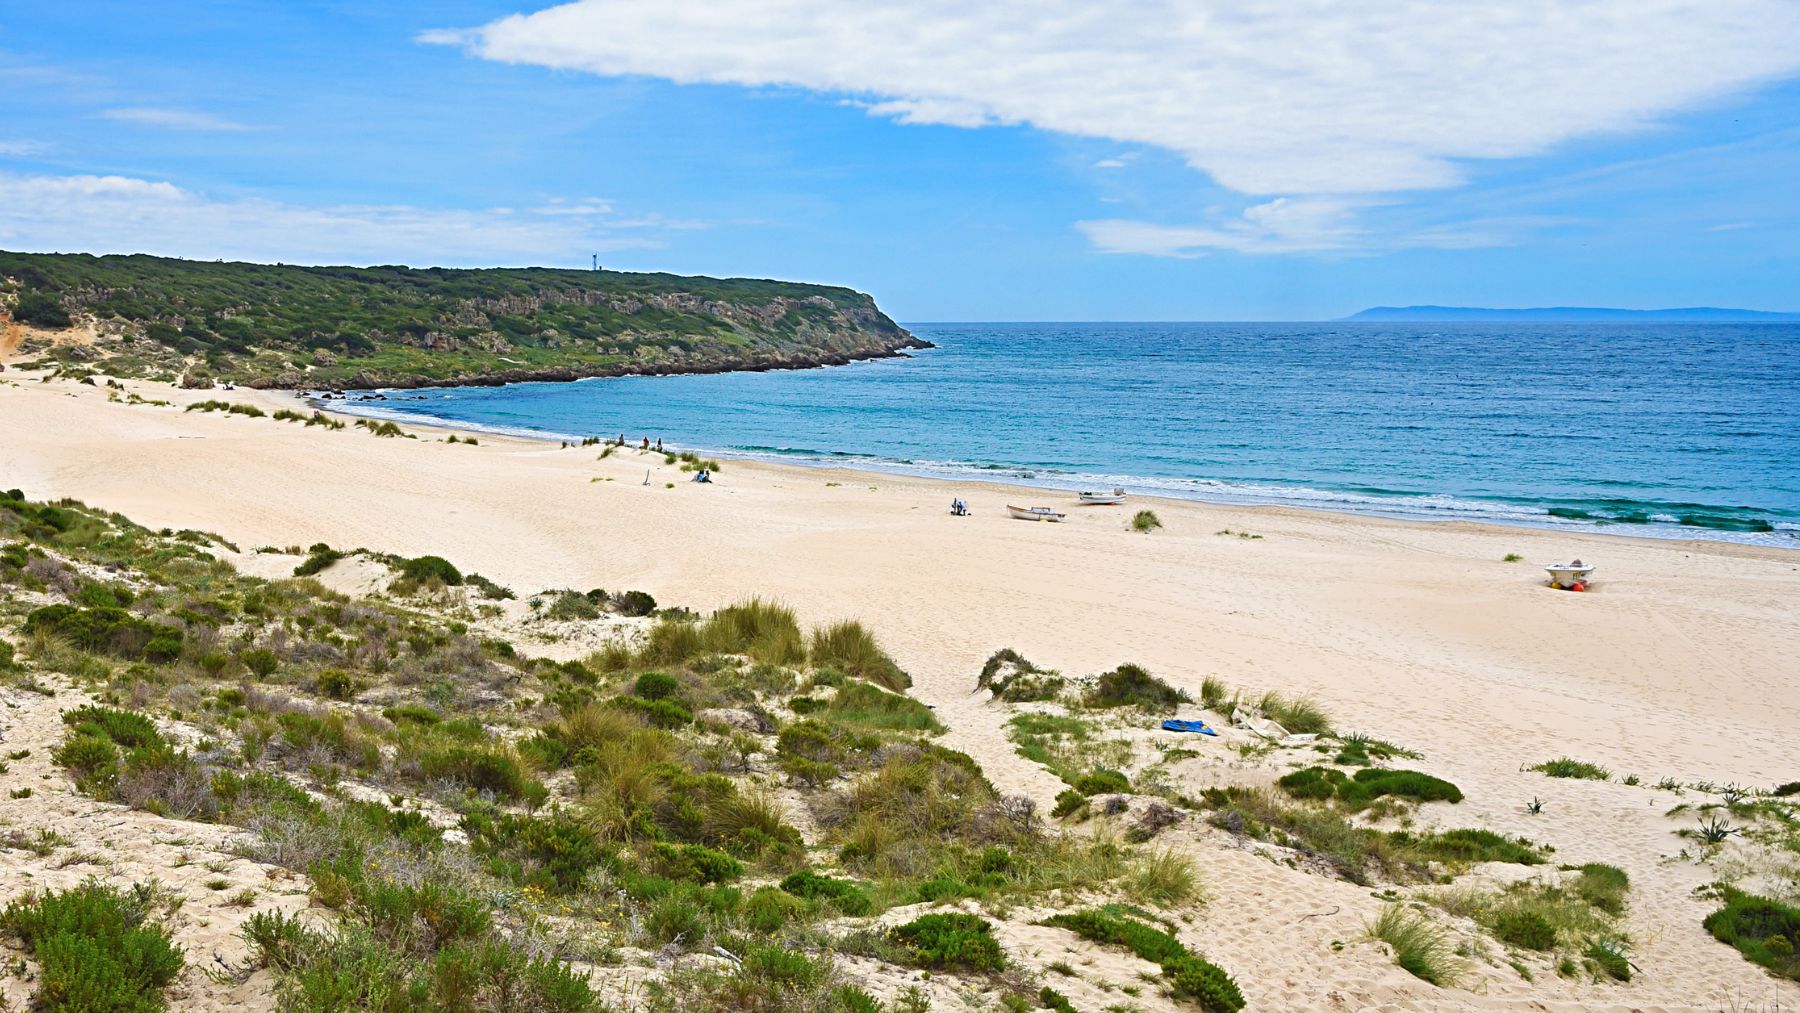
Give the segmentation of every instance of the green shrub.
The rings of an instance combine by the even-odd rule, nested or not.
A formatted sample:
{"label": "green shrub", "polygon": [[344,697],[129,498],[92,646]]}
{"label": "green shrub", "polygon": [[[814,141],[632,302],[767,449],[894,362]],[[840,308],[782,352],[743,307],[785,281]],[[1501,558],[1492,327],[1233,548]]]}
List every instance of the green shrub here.
{"label": "green shrub", "polygon": [[1153,712],[1169,712],[1188,700],[1188,696],[1135,664],[1122,664],[1117,669],[1099,676],[1094,685],[1084,696],[1086,706],[1106,708],[1132,706]]}
{"label": "green shrub", "polygon": [[84,706],[62,713],[63,722],[81,733],[102,736],[125,748],[161,745],[164,741],[151,719],[139,713],[98,706]]}
{"label": "green shrub", "polygon": [[72,317],[53,293],[33,290],[22,293],[11,311],[12,318],[21,323],[49,329],[65,329],[72,326]]}
{"label": "green shrub", "polygon": [[275,669],[279,664],[279,659],[275,659],[275,651],[271,651],[266,648],[251,648],[237,657],[250,672],[256,678],[268,678],[275,674]]}
{"label": "green shrub", "polygon": [[400,565],[401,578],[408,583],[425,583],[434,579],[447,586],[461,586],[464,578],[458,569],[448,561],[439,556],[428,555],[403,560]]}
{"label": "green shrub", "polygon": [[1535,765],[1527,769],[1541,772],[1551,777],[1560,778],[1588,779],[1603,781],[1610,780],[1611,774],[1607,769],[1594,764],[1563,757]]}
{"label": "green shrub", "polygon": [[633,691],[635,695],[646,700],[659,700],[676,697],[680,688],[679,681],[663,673],[649,672],[639,676],[635,682]]}
{"label": "green shrub", "polygon": [[997,970],[1005,966],[1005,959],[988,922],[978,916],[961,913],[927,914],[889,930],[889,938],[907,949],[910,963],[923,968],[979,971]]}
{"label": "green shrub", "polygon": [[1132,517],[1131,526],[1133,530],[1142,533],[1147,533],[1163,526],[1157,515],[1152,510],[1140,510]]}
{"label": "green shrub", "polygon": [[873,635],[858,622],[847,620],[829,626],[814,629],[811,639],[811,661],[815,667],[832,667],[896,693],[909,689],[913,681],[879,645]]}
{"label": "green shrub", "polygon": [[651,846],[650,864],[655,874],[674,880],[688,880],[707,883],[720,883],[739,878],[744,872],[743,864],[725,853],[700,845],[658,843]]}
{"label": "green shrub", "polygon": [[872,903],[866,892],[852,881],[821,876],[809,871],[802,871],[788,876],[778,885],[781,890],[799,897],[811,900],[825,900],[831,903],[847,916],[859,917],[868,914],[872,908]]}
{"label": "green shrub", "polygon": [[419,755],[420,772],[428,780],[448,780],[470,789],[486,792],[507,800],[519,800],[542,794],[542,785],[527,776],[514,756],[504,749],[470,745],[452,744],[427,750]]}
{"label": "green shrub", "polygon": [[1750,894],[1725,886],[1722,890],[1724,906],[1706,917],[1702,926],[1718,940],[1734,947],[1747,959],[1783,977],[1800,981],[1800,959],[1795,952],[1795,941],[1800,939],[1800,908],[1769,898]]}
{"label": "green shrub", "polygon": [[656,600],[649,594],[642,591],[626,591],[613,594],[610,598],[611,609],[623,615],[637,617],[649,616],[656,611]]}
{"label": "green shrub", "polygon": [[635,696],[619,696],[606,701],[609,706],[637,715],[649,724],[659,728],[669,729],[682,727],[693,722],[693,714],[686,706],[674,699],[654,699],[648,700]]}
{"label": "green shrub", "polygon": [[559,895],[578,891],[592,870],[613,864],[613,856],[605,850],[592,830],[582,821],[560,809],[531,816],[517,816],[503,813],[488,815],[473,811],[465,816],[461,825],[474,851],[490,858],[490,870],[517,884],[534,886]]}
{"label": "green shrub", "polygon": [[319,694],[329,699],[343,701],[351,699],[357,691],[357,683],[353,676],[343,670],[333,668],[323,670],[318,677],[316,685]]}
{"label": "green shrub", "polygon": [[106,653],[132,660],[142,659],[161,663],[179,656],[183,634],[180,629],[148,623],[117,607],[85,608],[69,605],[57,604],[38,608],[27,615],[24,627],[26,633],[42,633],[62,638],[79,649]]}
{"label": "green shrub", "polygon": [[1066,929],[1087,940],[1128,949],[1142,959],[1159,964],[1175,995],[1192,999],[1214,1013],[1235,1013],[1245,1005],[1240,989],[1226,972],[1190,951],[1171,935],[1135,919],[1097,909],[1055,915],[1042,924]]}
{"label": "green shrub", "polygon": [[165,1008],[161,992],[181,973],[185,959],[165,927],[150,922],[155,890],[144,883],[124,892],[91,879],[75,889],[21,897],[0,913],[0,928],[17,937],[39,961],[38,985],[34,998],[44,1009],[66,1011],[153,1011]]}
{"label": "green shrub", "polygon": [[1350,807],[1361,807],[1382,796],[1397,796],[1423,801],[1461,802],[1463,794],[1450,782],[1415,771],[1366,768],[1356,771],[1353,778],[1333,768],[1309,767],[1283,776],[1276,782],[1284,791],[1297,798],[1325,800],[1335,797]]}
{"label": "green shrub", "polygon": [[1555,947],[1557,940],[1557,931],[1547,918],[1535,911],[1520,908],[1502,909],[1496,913],[1490,926],[1496,938],[1510,945],[1538,951],[1549,951]]}
{"label": "green shrub", "polygon": [[1130,793],[1131,787],[1128,778],[1122,773],[1115,770],[1100,768],[1082,775],[1075,782],[1072,788],[1086,798],[1099,794]]}
{"label": "green shrub", "polygon": [[1393,842],[1404,847],[1414,856],[1427,860],[1458,863],[1503,862],[1531,866],[1545,862],[1543,854],[1531,846],[1484,829],[1462,828],[1429,833],[1415,837],[1403,832],[1396,832],[1392,837]]}
{"label": "green shrub", "polygon": [[978,676],[977,689],[988,689],[995,698],[1010,702],[1022,702],[1054,699],[1061,694],[1067,682],[1060,674],[1038,668],[1016,651],[1008,648],[999,650],[989,657]]}
{"label": "green shrub", "polygon": [[312,547],[309,556],[294,568],[293,575],[296,577],[305,577],[315,575],[344,558],[344,553],[332,549],[321,543]]}

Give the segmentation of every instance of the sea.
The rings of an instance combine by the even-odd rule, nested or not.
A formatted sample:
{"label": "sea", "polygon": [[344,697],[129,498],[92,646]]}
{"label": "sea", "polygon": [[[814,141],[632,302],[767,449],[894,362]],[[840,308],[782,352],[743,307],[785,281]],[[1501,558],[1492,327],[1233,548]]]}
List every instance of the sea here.
{"label": "sea", "polygon": [[906,326],[938,347],[904,357],[821,369],[389,391],[332,406],[380,418],[442,422],[477,430],[555,439],[642,437],[713,455],[1072,489],[1125,487],[1135,493],[1239,504],[1274,504],[1415,519],[1448,519],[1800,547],[1800,324],[1331,323],[920,323]]}

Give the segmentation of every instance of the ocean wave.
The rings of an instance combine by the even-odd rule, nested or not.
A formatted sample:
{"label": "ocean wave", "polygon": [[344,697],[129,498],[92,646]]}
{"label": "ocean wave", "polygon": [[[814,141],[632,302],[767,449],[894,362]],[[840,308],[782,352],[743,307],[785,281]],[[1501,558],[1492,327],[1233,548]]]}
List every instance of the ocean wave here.
{"label": "ocean wave", "polygon": [[[1058,462],[1032,463],[891,457],[807,446],[748,444],[713,447],[664,442],[670,449],[698,451],[716,457],[766,461],[810,467],[844,467],[927,478],[982,481],[1064,491],[1122,486],[1137,494],[1238,505],[1286,506],[1415,520],[1464,521],[1673,538],[1702,538],[1800,549],[1800,519],[1750,507],[1608,496],[1583,499],[1455,495],[1364,484],[1329,487],[1279,481],[1247,481],[1074,470]],[[541,440],[578,441],[594,434],[561,432],[530,424],[477,423],[435,415],[426,400],[389,395],[387,399],[353,398],[316,401],[318,406],[354,415]],[[1637,483],[1601,480],[1593,484],[1628,487]]]}

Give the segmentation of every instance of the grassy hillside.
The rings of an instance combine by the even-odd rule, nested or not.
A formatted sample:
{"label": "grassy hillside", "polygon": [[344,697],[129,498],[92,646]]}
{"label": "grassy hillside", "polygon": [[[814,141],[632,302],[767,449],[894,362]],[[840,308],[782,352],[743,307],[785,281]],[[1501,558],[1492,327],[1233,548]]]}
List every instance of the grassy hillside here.
{"label": "grassy hillside", "polygon": [[101,340],[88,347],[58,346],[60,358],[106,357],[131,375],[208,378],[265,387],[369,387],[564,379],[638,372],[704,372],[820,365],[885,355],[922,344],[893,322],[864,294],[844,288],[773,281],[540,268],[490,269],[315,267],[191,261],[138,255],[109,256],[0,253],[0,305],[21,323],[53,331],[91,324]]}

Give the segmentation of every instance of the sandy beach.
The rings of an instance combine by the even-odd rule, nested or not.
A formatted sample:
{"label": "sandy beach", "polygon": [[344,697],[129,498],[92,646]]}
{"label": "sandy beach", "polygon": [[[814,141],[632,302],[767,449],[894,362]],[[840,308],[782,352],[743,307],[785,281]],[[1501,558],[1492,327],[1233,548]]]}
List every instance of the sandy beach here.
{"label": "sandy beach", "polygon": [[[403,425],[418,441],[180,409],[203,398],[300,409],[290,394],[178,390],[126,380],[124,390],[174,406],[109,402],[107,388],[0,372],[0,483],[36,500],[71,496],[146,524],[211,530],[245,549],[322,542],[412,555],[433,552],[525,594],[549,587],[636,589],[703,611],[755,594],[780,599],[810,623],[855,616],[870,625],[951,729],[945,743],[977,757],[998,785],[1048,803],[1062,785],[1043,769],[1015,756],[1001,729],[1007,713],[973,690],[982,661],[1003,646],[1074,676],[1135,662],[1197,695],[1202,679],[1317,698],[1342,730],[1364,731],[1423,752],[1428,769],[1465,789],[1460,822],[1548,842],[1562,861],[1616,863],[1637,883],[1630,923],[1641,974],[1628,989],[1555,978],[1458,992],[1452,1006],[1378,956],[1334,954],[1381,905],[1366,890],[1281,867],[1240,850],[1199,850],[1213,899],[1200,928],[1215,959],[1248,969],[1270,1009],[1771,1009],[1800,1003],[1800,987],[1778,983],[1699,929],[1712,904],[1690,896],[1715,876],[1681,859],[1671,796],[1623,784],[1550,779],[1521,767],[1565,754],[1642,778],[1768,786],[1800,777],[1794,730],[1800,726],[1800,553],[1755,547],[1134,499],[1131,507],[1075,507],[1072,496],[1001,486],[731,461],[708,487],[653,456],[481,435],[479,446],[442,443],[429,428]],[[1598,565],[1589,594],[1546,589],[1541,564],[1570,556]],[[1069,510],[1062,525],[1016,523],[1003,506],[1023,500]],[[1148,535],[1128,530],[1133,509],[1154,508],[1164,527]],[[966,499],[975,516],[949,516],[951,498]]]}

